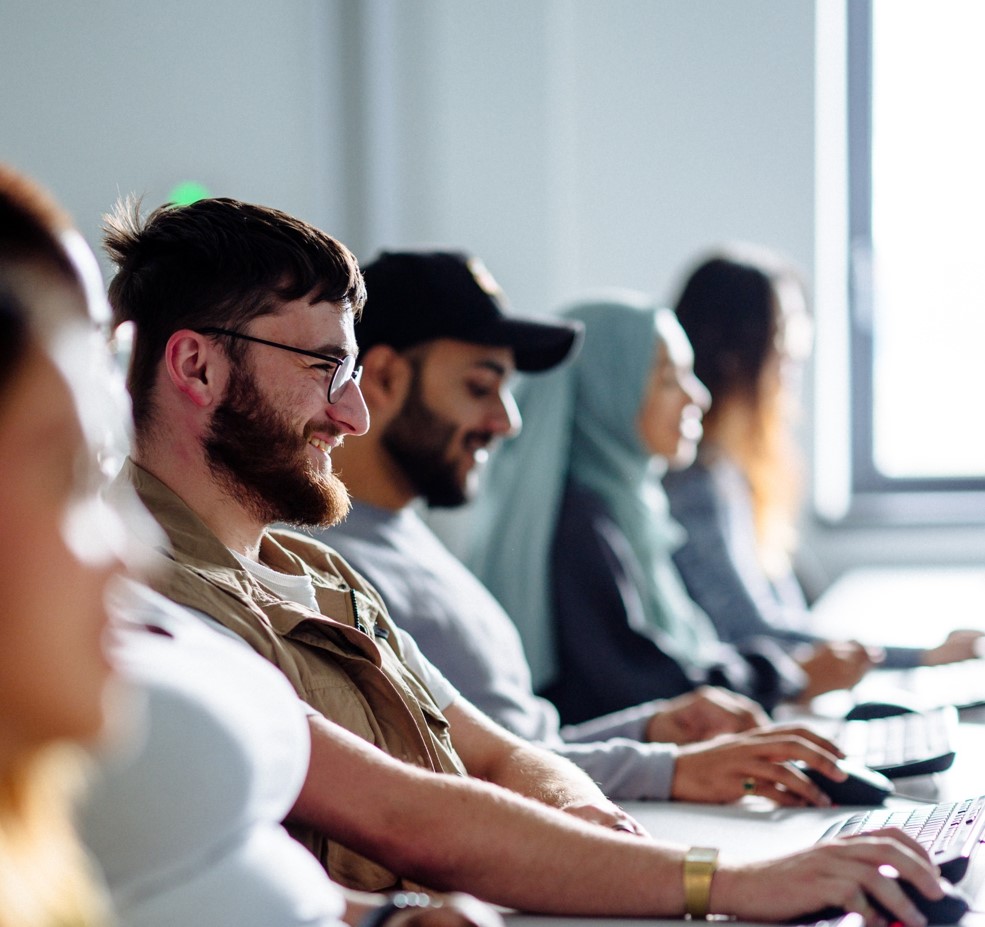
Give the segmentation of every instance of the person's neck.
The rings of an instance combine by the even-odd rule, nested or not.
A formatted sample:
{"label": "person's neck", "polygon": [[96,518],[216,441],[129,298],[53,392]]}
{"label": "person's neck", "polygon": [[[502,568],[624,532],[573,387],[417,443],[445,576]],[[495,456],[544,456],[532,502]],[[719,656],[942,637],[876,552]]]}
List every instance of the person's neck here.
{"label": "person's neck", "polygon": [[416,496],[416,492],[402,469],[378,442],[366,435],[355,438],[349,436],[342,447],[335,449],[332,454],[333,466],[354,499],[385,510],[396,511],[408,506]]}
{"label": "person's neck", "polygon": [[187,453],[174,453],[171,448],[150,447],[133,454],[134,462],[150,473],[178,495],[224,546],[252,560],[258,560],[260,543],[267,525],[257,519],[236,497],[214,479],[204,460]]}
{"label": "person's neck", "polygon": [[749,431],[752,425],[753,411],[748,403],[735,400],[723,400],[718,405],[714,419],[706,424],[704,431],[704,441],[715,446],[718,451],[733,459],[739,459],[748,442]]}

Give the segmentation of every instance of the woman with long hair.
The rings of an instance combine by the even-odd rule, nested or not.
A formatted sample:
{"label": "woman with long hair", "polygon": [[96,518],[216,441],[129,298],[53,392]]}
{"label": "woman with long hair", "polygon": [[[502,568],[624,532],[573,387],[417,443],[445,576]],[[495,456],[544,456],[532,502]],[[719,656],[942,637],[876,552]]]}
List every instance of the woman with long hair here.
{"label": "woman with long hair", "polygon": [[772,251],[749,245],[735,245],[708,255],[689,273],[674,310],[692,345],[695,372],[709,390],[712,400],[696,460],[689,467],[668,471],[663,480],[673,516],[685,529],[686,541],[673,555],[690,595],[712,619],[722,639],[737,644],[758,636],[770,636],[814,665],[834,683],[844,676],[846,655],[866,656],[894,668],[951,662],[972,657],[979,632],[953,631],[941,645],[927,650],[901,647],[863,648],[855,642],[831,642],[811,632],[809,607],[792,567],[796,546],[796,524],[800,501],[801,465],[793,433],[797,410],[800,372],[810,353],[812,327],[802,278],[793,265]]}

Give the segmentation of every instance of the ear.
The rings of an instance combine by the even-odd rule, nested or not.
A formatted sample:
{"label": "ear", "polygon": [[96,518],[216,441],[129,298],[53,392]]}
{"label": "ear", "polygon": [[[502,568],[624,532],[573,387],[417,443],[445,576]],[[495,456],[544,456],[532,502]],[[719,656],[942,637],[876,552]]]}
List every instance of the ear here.
{"label": "ear", "polygon": [[218,352],[214,345],[203,335],[188,329],[183,329],[174,333],[167,342],[164,354],[165,365],[169,378],[176,389],[199,407],[206,407],[214,403],[222,394],[224,377],[219,377]]}
{"label": "ear", "polygon": [[363,369],[360,387],[374,422],[387,420],[402,407],[413,377],[413,370],[410,362],[391,346],[382,344],[374,346],[360,356],[360,362]]}

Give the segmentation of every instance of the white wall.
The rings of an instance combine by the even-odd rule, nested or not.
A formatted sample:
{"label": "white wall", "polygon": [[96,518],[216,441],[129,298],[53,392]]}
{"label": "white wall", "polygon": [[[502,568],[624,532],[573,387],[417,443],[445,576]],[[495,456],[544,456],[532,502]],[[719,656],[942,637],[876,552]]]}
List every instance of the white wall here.
{"label": "white wall", "polygon": [[[434,243],[466,247],[482,255],[521,312],[547,312],[587,288],[613,284],[638,287],[670,299],[685,265],[699,251],[723,239],[746,238],[782,249],[812,274],[814,249],[814,0],[180,0],[136,4],[123,0],[0,0],[0,156],[38,176],[70,207],[90,241],[96,242],[99,217],[119,192],[142,191],[149,205],[160,203],[176,180],[201,179],[214,193],[267,203],[303,216],[344,239],[366,260],[379,248]],[[985,529],[885,531],[837,530],[811,525],[808,533],[832,573],[861,561],[981,559]]]}
{"label": "white wall", "polygon": [[400,0],[373,5],[381,17],[390,17],[391,80],[372,89],[395,100],[396,120],[386,170],[397,178],[384,227],[367,229],[367,244],[465,243],[481,253],[519,309],[544,312],[588,287],[617,284],[644,288],[665,297],[694,252],[724,238],[745,237],[782,247],[807,266],[812,256],[813,144],[813,3],[806,0],[498,0]]}
{"label": "white wall", "polygon": [[151,207],[163,202],[174,183],[191,178],[205,183],[214,195],[230,195],[274,205],[331,228],[346,209],[344,184],[326,182],[339,174],[344,155],[344,137],[337,129],[342,105],[336,3],[314,0],[267,2],[172,0],[141,4],[125,0],[1,0],[0,11],[0,156],[46,183],[73,214],[92,244],[97,243],[100,217],[121,193],[142,193]]}

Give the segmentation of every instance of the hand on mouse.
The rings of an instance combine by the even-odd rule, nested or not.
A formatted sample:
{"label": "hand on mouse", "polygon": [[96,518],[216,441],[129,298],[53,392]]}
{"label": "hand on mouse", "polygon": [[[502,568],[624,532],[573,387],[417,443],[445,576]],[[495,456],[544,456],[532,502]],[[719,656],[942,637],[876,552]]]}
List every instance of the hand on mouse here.
{"label": "hand on mouse", "polygon": [[891,867],[904,880],[929,899],[937,900],[944,897],[937,871],[922,848],[899,830],[887,829],[860,836],[830,840],[800,852],[776,859],[739,866],[720,866],[712,886],[712,910],[727,910],[741,920],[797,922],[802,915],[834,907],[861,914],[868,925],[885,925],[885,920],[873,901],[909,927],[924,927],[926,920],[895,878],[884,867]]}
{"label": "hand on mouse", "polygon": [[842,781],[846,776],[835,763],[844,756],[833,743],[805,728],[793,726],[776,726],[772,728],[736,735],[725,735],[702,743],[682,747],[676,761],[671,790],[671,799],[725,804],[750,794],[756,794],[773,800],[782,805],[812,805],[829,806],[832,802],[804,773],[790,766],[791,761],[800,760],[832,779]]}

